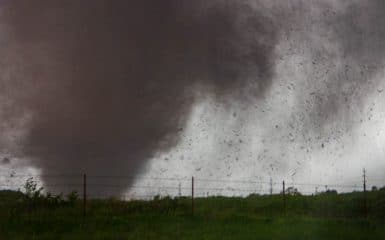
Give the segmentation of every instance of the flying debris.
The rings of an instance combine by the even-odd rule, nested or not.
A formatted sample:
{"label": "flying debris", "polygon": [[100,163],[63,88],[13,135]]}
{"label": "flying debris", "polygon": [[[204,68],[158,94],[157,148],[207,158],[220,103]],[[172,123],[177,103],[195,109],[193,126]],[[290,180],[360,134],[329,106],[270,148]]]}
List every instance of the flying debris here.
{"label": "flying debris", "polygon": [[3,165],[7,165],[11,163],[11,159],[7,157],[4,157],[1,162]]}

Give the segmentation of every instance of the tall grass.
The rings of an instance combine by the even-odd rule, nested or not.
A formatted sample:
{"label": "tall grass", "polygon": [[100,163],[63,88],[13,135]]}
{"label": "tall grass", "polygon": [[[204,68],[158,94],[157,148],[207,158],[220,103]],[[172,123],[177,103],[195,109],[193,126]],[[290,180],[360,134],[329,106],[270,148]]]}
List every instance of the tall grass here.
{"label": "tall grass", "polygon": [[385,239],[385,190],[367,192],[367,219],[365,215],[364,194],[360,192],[344,194],[321,194],[314,196],[304,196],[298,195],[286,197],[286,216],[283,215],[283,203],[281,195],[264,196],[254,195],[245,198],[227,197],[196,198],[194,216],[191,215],[191,201],[190,197],[170,198],[156,198],[150,201],[132,201],[126,202],[113,199],[103,200],[91,200],[87,202],[87,215],[84,219],[81,199],[52,196],[40,196],[32,201],[31,197],[19,192],[7,191],[0,191],[0,240],[15,239]]}

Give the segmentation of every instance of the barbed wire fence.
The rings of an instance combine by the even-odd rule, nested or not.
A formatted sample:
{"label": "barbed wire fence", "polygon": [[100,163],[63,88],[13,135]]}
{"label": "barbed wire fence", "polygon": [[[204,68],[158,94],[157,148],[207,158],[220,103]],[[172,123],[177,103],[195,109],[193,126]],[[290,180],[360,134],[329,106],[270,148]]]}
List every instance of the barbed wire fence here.
{"label": "barbed wire fence", "polygon": [[[194,185],[191,177],[178,178],[172,177],[157,177],[141,178],[139,183],[135,183],[135,177],[131,176],[113,176],[78,174],[65,174],[47,175],[17,174],[12,173],[0,173],[0,190],[5,190],[24,191],[25,184],[28,179],[33,179],[37,186],[43,187],[44,191],[53,194],[64,194],[76,191],[81,194],[87,191],[86,195],[88,199],[98,199],[115,198],[121,200],[149,200],[155,197],[184,197],[191,196],[194,191],[194,197],[224,196],[235,197],[245,197],[252,194],[262,195],[277,194],[282,194],[284,189],[286,194],[292,194],[315,195],[319,193],[330,191],[345,192],[365,191],[363,185],[365,180],[366,186],[376,186],[381,187],[385,181],[385,177],[368,177],[364,180],[358,180],[350,184],[316,183],[291,182],[283,180],[279,181],[261,181],[246,179],[223,179],[205,178],[193,177]],[[285,181],[285,187],[282,186]]]}
{"label": "barbed wire fence", "polygon": [[177,177],[154,177],[140,178],[140,182],[136,182],[136,177],[132,176],[118,176],[75,174],[57,174],[47,175],[17,174],[13,171],[6,173],[0,171],[0,190],[7,190],[25,192],[27,191],[26,183],[32,181],[38,189],[42,188],[43,193],[53,195],[65,197],[71,194],[76,193],[83,203],[83,215],[86,216],[87,200],[108,199],[125,201],[138,200],[151,200],[155,199],[183,197],[191,198],[191,206],[192,214],[194,214],[194,198],[201,198],[222,196],[227,197],[246,197],[256,195],[268,196],[269,195],[278,195],[282,196],[282,203],[284,215],[286,215],[286,208],[288,196],[297,195],[311,195],[316,196],[323,193],[333,193],[364,192],[364,215],[367,216],[367,203],[366,196],[367,186],[373,186],[371,190],[376,190],[376,186],[384,188],[385,177],[381,176],[368,177],[364,169],[362,178],[348,184],[314,183],[306,182],[274,181],[271,177],[269,181],[265,181],[250,179],[223,179],[188,177],[179,178]]}

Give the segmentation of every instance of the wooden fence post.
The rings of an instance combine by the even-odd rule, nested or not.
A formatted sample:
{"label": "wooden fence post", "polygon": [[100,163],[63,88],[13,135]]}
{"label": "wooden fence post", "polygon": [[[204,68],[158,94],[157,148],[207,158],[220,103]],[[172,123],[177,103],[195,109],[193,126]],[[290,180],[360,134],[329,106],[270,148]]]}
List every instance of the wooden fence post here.
{"label": "wooden fence post", "polygon": [[283,198],[283,206],[284,216],[286,216],[286,201],[285,186],[285,181],[283,181],[283,192],[282,190]]}
{"label": "wooden fence post", "polygon": [[366,186],[366,170],[364,167],[363,172],[363,183],[364,199],[364,217],[367,218],[368,218],[368,212],[367,201]]}
{"label": "wooden fence post", "polygon": [[83,174],[83,216],[85,219],[86,215],[86,204],[87,200],[86,183],[86,174]]}
{"label": "wooden fence post", "polygon": [[192,201],[191,203],[192,205],[191,204],[192,209],[191,207],[192,213],[193,216],[194,214],[194,177],[192,177],[192,183],[191,181],[192,185],[191,192],[191,197]]}

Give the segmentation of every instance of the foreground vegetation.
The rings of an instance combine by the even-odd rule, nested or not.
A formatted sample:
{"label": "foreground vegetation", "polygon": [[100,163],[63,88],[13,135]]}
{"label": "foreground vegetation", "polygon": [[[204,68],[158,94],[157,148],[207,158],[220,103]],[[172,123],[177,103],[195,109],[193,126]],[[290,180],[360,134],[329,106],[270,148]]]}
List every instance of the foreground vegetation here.
{"label": "foreground vegetation", "polygon": [[362,192],[345,194],[327,193],[311,196],[292,195],[286,197],[286,212],[281,195],[265,196],[252,195],[246,198],[239,198],[213,197],[196,199],[193,215],[190,198],[155,198],[151,201],[135,201],[125,202],[112,199],[104,200],[91,200],[87,202],[86,217],[83,217],[83,204],[75,192],[65,197],[44,195],[32,185],[32,190],[26,193],[7,191],[0,191],[0,239],[182,239],[385,239],[385,190],[368,192],[365,196]]}

